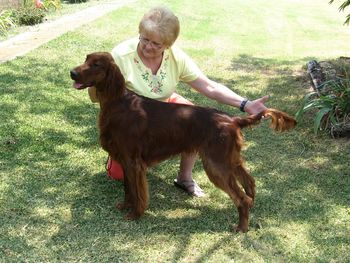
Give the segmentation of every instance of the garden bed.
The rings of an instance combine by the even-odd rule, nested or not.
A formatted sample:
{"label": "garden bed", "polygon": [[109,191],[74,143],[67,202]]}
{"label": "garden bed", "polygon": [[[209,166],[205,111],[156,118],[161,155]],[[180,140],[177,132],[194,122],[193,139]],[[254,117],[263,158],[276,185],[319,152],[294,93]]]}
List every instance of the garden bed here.
{"label": "garden bed", "polygon": [[320,129],[328,131],[332,137],[336,138],[341,137],[350,137],[350,57],[341,57],[337,59],[328,61],[321,61],[319,62],[315,60],[310,61],[307,66],[307,71],[311,79],[311,83],[314,91],[306,96],[305,103],[303,106],[304,111],[311,109],[317,108],[315,119],[315,133]]}
{"label": "garden bed", "polygon": [[4,40],[18,34],[28,30],[29,27],[43,22],[52,20],[64,15],[79,11],[84,8],[99,4],[107,1],[99,0],[69,0],[65,1],[53,0],[40,1],[37,3],[43,3],[46,5],[40,8],[35,6],[35,2],[27,0],[19,1],[8,3],[4,0],[0,0],[0,41]]}

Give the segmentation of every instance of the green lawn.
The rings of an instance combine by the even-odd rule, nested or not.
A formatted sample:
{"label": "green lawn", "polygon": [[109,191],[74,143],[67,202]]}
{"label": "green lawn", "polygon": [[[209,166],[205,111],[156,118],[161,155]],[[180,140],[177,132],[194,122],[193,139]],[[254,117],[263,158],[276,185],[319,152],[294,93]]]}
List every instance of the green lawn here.
{"label": "green lawn", "polygon": [[[247,143],[244,153],[248,166],[257,183],[257,197],[251,214],[250,231],[246,234],[237,234],[230,231],[231,226],[237,222],[237,212],[229,198],[209,183],[199,161],[195,167],[194,176],[207,194],[204,199],[192,198],[171,185],[178,168],[178,160],[171,160],[149,170],[150,205],[144,217],[137,221],[123,221],[123,214],[114,209],[115,202],[123,198],[123,184],[107,179],[104,169],[106,154],[99,147],[96,125],[98,106],[91,104],[86,93],[73,90],[68,70],[84,61],[86,53],[97,51],[108,51],[122,40],[136,36],[139,20],[144,12],[156,4],[163,4],[171,8],[178,16],[182,25],[180,37],[177,44],[186,50],[208,76],[230,87],[241,95],[255,98],[267,94],[272,95],[267,105],[295,114],[309,86],[309,80],[305,73],[305,65],[310,59],[324,60],[350,55],[350,27],[343,26],[344,15],[338,13],[336,5],[328,5],[328,1],[267,0],[263,1],[228,0],[158,1],[149,0],[133,3],[44,45],[23,57],[0,65],[0,262],[252,262],[349,262],[350,254],[350,141],[345,139],[334,140],[323,134],[314,136],[312,119],[307,119],[291,132],[279,135],[271,131],[266,122],[253,129],[244,131]],[[217,107],[233,114],[240,114],[238,110],[212,102],[181,84],[178,91],[197,104]]]}

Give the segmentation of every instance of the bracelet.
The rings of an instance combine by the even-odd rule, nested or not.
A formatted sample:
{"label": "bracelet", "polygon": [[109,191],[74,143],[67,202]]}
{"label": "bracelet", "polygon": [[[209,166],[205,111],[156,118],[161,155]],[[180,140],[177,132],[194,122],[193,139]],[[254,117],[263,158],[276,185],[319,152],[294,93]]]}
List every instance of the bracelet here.
{"label": "bracelet", "polygon": [[249,100],[247,99],[245,99],[241,102],[240,107],[241,108],[239,108],[241,112],[245,112],[244,108],[245,108],[246,105]]}

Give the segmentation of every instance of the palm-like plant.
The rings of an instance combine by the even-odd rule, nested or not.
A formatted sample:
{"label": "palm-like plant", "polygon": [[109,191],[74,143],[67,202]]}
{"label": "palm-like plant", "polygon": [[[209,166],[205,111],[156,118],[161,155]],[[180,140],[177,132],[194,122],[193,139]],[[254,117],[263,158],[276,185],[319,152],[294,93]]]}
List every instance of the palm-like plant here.
{"label": "palm-like plant", "polygon": [[326,94],[320,94],[320,95],[316,92],[308,93],[304,98],[303,103],[300,109],[296,114],[296,118],[300,120],[304,113],[311,110],[316,110],[314,120],[314,132],[318,134],[318,131],[322,129],[327,130],[331,132],[335,129],[339,129],[343,126],[346,126],[349,120],[350,116],[350,78],[339,78],[327,81],[322,84],[323,88],[326,87],[330,91]]}
{"label": "palm-like plant", "polygon": [[[347,0],[341,4],[339,8],[339,11],[344,11],[346,7],[348,7],[350,4],[350,0]],[[345,24],[349,25],[350,21],[350,14],[348,14],[344,23]],[[329,2],[330,4],[334,2],[334,0],[332,0]]]}

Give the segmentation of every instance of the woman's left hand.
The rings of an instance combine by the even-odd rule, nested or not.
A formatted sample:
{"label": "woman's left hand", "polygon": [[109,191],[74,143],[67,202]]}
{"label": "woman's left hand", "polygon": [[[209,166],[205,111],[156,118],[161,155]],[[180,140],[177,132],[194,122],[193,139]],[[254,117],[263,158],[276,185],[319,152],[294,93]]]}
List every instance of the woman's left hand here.
{"label": "woman's left hand", "polygon": [[269,98],[269,96],[267,95],[265,96],[260,98],[252,101],[248,101],[244,109],[245,111],[246,112],[251,115],[259,113],[267,108],[264,104]]}

